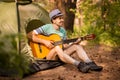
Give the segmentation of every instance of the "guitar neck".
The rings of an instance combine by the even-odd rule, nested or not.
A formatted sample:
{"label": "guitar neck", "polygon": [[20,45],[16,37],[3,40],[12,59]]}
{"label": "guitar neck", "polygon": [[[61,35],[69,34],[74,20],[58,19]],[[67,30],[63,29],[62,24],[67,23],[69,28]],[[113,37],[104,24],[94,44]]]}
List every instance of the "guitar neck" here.
{"label": "guitar neck", "polygon": [[[58,41],[57,41],[53,44],[56,46],[62,44],[73,42],[74,42],[78,39],[80,38],[72,38],[74,39],[70,39]],[[86,39],[84,37],[80,37],[81,41],[84,40]]]}

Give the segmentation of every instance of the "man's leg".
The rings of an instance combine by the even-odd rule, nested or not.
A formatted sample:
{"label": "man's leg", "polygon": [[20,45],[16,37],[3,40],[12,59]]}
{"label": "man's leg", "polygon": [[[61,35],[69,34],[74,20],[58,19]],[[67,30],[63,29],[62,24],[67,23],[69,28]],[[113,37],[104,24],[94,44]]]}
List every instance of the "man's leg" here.
{"label": "man's leg", "polygon": [[57,54],[60,59],[61,60],[66,63],[72,64],[76,66],[77,66],[80,71],[85,73],[89,71],[90,68],[91,67],[86,64],[82,62],[76,60],[69,56],[68,54],[64,53],[62,49],[58,46],[55,47],[55,48],[51,50],[49,54],[48,54],[46,58],[49,59],[53,59]]}
{"label": "man's leg", "polygon": [[91,62],[90,58],[88,57],[84,49],[79,45],[71,45],[70,47],[64,50],[64,52],[68,54],[69,55],[70,55],[74,52],[76,52],[79,58],[85,62]]}
{"label": "man's leg", "polygon": [[[71,57],[67,54],[64,53],[62,49],[58,46],[56,46],[56,47],[52,49],[49,53],[46,58],[49,60],[51,60],[55,59],[55,58],[57,54],[60,59],[61,60],[66,63],[72,64],[76,63],[80,64],[78,63],[80,62],[76,60]],[[76,65],[77,65],[78,64],[76,64]]]}
{"label": "man's leg", "polygon": [[91,60],[87,55],[85,51],[82,47],[83,46],[77,45],[73,45],[71,46],[65,50],[63,51],[66,53],[70,55],[74,52],[76,51],[77,54],[79,58],[83,60],[87,65],[91,66],[91,70],[96,71],[101,71],[103,67],[101,66],[97,66],[96,63]]}

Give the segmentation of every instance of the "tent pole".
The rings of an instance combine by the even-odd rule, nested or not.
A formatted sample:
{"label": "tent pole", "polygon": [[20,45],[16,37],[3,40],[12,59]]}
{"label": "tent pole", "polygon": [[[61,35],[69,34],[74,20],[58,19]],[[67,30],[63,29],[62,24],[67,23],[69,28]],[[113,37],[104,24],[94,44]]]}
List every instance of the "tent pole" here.
{"label": "tent pole", "polygon": [[21,51],[21,34],[20,36],[21,32],[21,27],[20,20],[19,9],[19,5],[26,5],[32,3],[32,0],[15,0],[16,6],[17,19],[18,27],[18,36],[19,34],[18,41],[18,52],[20,55]]}
{"label": "tent pole", "polygon": [[16,6],[17,19],[18,29],[18,36],[19,34],[18,39],[18,52],[20,55],[21,51],[21,46],[20,35],[21,31],[20,30],[21,25],[20,24],[20,19],[19,10],[19,6],[18,8],[19,4],[17,1],[18,0],[15,0]]}

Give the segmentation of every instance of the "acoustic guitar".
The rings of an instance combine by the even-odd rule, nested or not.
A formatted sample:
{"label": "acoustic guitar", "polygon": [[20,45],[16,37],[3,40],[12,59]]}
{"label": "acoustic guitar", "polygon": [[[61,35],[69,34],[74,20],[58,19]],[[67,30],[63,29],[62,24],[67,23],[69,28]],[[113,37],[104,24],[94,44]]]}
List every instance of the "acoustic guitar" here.
{"label": "acoustic guitar", "polygon": [[[65,40],[61,40],[60,36],[56,34],[52,34],[48,36],[42,35],[38,35],[38,38],[42,38],[42,39],[54,41],[54,46],[55,46],[59,45],[62,49],[62,44],[73,42],[77,42],[75,41],[79,39],[81,41],[86,40],[90,40],[95,38],[95,35],[93,34],[87,35],[82,37],[70,39]],[[38,43],[30,41],[32,42],[30,42],[30,46],[32,50],[32,52],[34,57],[42,59],[46,57],[50,50],[50,49],[43,44]]]}

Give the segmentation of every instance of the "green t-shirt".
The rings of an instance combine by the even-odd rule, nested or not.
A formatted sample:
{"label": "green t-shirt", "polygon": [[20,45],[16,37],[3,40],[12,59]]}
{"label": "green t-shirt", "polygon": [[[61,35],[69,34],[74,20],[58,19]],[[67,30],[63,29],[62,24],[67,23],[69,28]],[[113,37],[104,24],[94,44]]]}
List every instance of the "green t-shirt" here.
{"label": "green t-shirt", "polygon": [[51,24],[47,24],[45,25],[44,25],[34,30],[37,34],[42,34],[46,35],[57,34],[63,39],[65,40],[67,36],[66,35],[66,30],[62,27],[61,26],[59,30],[54,29],[53,25]]}

